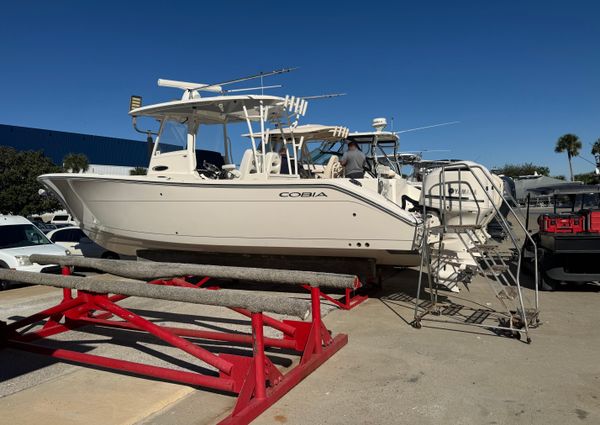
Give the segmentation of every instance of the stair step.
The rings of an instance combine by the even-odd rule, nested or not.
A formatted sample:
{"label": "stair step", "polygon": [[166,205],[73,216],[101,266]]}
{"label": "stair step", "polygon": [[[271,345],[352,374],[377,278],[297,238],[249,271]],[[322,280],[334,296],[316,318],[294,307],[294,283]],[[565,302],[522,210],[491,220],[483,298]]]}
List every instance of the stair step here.
{"label": "stair step", "polygon": [[445,225],[447,226],[440,225],[436,225],[438,226],[433,226],[429,228],[432,232],[439,233],[467,233],[470,231],[478,229],[482,229],[482,225]]}
{"label": "stair step", "polygon": [[436,261],[431,263],[436,267],[441,268],[447,265],[450,266],[459,267],[463,265],[464,265],[464,263],[459,261],[453,260],[447,260],[434,258],[435,260]]}
{"label": "stair step", "polygon": [[517,298],[518,296],[518,291],[516,287],[508,286],[502,289],[497,295],[498,298],[501,299],[513,300]]}
{"label": "stair step", "polygon": [[490,270],[496,273],[501,273],[505,272],[509,270],[509,265],[495,264],[489,267]]}
{"label": "stair step", "polygon": [[499,246],[498,245],[490,244],[480,244],[482,245],[477,245],[470,248],[469,247],[469,252],[481,252],[494,251],[498,250]]}

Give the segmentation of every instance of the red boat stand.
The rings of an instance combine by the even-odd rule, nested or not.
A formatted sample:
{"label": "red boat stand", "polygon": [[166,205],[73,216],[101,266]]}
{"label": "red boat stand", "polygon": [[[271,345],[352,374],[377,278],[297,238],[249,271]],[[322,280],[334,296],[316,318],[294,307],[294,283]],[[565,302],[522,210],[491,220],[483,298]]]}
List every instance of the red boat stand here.
{"label": "red boat stand", "polygon": [[[331,296],[320,291],[320,297],[332,303],[341,309],[346,310],[350,310],[360,304],[364,301],[368,299],[368,295],[361,295],[356,293],[355,289],[345,288],[345,294],[342,298],[336,299]],[[302,285],[306,289],[311,290],[311,285]]]}
{"label": "red boat stand", "polygon": [[[244,334],[160,326],[116,304],[127,296],[63,289],[63,299],[59,304],[9,324],[0,323],[0,345],[7,347],[50,356],[58,359],[190,385],[218,390],[237,395],[237,401],[231,413],[219,424],[247,424],[262,413],[347,343],[347,335],[339,334],[333,337],[321,320],[320,303],[320,288],[312,286],[311,290],[311,321],[279,320],[259,312],[252,312],[237,308],[231,309],[251,319],[251,334]],[[90,325],[146,332],[215,368],[219,372],[213,374],[179,370],[58,348],[51,348],[35,344],[35,341]],[[220,341],[252,347],[253,357],[232,354],[215,354],[187,339],[190,338]],[[298,364],[284,373],[275,366],[265,352],[265,348],[275,348],[286,349],[300,356]],[[207,282],[206,278],[195,285],[181,279],[162,280],[149,283],[181,286],[198,287]],[[283,338],[270,338],[263,336],[264,325],[282,331]],[[29,330],[30,325],[44,323],[35,330]],[[69,268],[63,267],[63,274],[70,274]]]}

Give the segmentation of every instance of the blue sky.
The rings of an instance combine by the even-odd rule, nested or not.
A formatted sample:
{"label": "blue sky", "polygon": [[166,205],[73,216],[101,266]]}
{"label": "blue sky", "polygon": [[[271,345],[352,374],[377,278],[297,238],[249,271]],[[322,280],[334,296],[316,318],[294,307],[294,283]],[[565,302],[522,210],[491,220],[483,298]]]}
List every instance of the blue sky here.
{"label": "blue sky", "polygon": [[[476,160],[490,167],[510,162],[532,162],[550,166],[553,174],[568,174],[566,156],[552,152],[557,137],[569,131],[580,136],[584,144],[583,155],[589,160],[590,143],[600,137],[600,2],[590,1],[551,1],[291,2],[122,2],[10,2],[3,5],[0,20],[0,123],[138,139],[126,114],[130,94],[144,95],[144,104],[175,98],[177,90],[156,87],[157,77],[209,83],[286,66],[299,66],[299,71],[269,80],[286,86],[271,93],[307,95],[346,91],[347,97],[311,102],[305,122],[343,124],[353,130],[366,130],[375,116],[394,117],[396,130],[458,119],[461,124],[403,135],[402,150],[447,149],[451,152],[431,153],[428,157],[443,156]],[[582,159],[574,159],[575,172],[591,171],[593,167]]]}

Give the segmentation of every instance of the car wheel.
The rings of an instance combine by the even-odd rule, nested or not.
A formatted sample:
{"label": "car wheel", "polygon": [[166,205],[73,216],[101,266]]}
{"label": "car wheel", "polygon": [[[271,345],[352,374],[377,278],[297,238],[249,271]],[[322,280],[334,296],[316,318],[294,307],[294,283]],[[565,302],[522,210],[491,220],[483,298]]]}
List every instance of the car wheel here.
{"label": "car wheel", "polygon": [[[0,280],[0,292],[9,288],[10,284],[8,281]],[[0,269],[9,269],[8,265],[2,261],[0,261]]]}

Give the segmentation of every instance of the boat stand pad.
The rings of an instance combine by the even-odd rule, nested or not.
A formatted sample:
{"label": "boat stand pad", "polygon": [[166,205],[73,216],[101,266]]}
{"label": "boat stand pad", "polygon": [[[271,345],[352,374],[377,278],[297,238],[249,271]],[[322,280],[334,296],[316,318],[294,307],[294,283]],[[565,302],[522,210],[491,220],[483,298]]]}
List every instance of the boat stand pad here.
{"label": "boat stand pad", "polygon": [[[63,287],[63,298],[57,305],[0,327],[0,346],[36,353],[71,362],[204,388],[221,391],[237,396],[236,404],[230,414],[219,424],[247,424],[263,412],[346,344],[348,339],[346,334],[332,335],[321,320],[320,290],[318,286],[311,286],[311,318],[310,322],[293,320],[278,320],[259,311],[252,311],[235,307],[227,307],[251,319],[251,333],[226,332],[162,326],[150,321],[117,303],[127,295],[103,293],[93,290],[74,290]],[[85,326],[101,326],[148,333],[168,344],[185,352],[216,371],[198,372],[157,366],[59,348],[52,348],[36,344],[40,340]],[[253,351],[252,357],[234,354],[216,354],[191,341],[197,339],[228,342],[236,346],[251,346]],[[265,350],[270,348],[283,349],[299,357],[299,363],[284,373],[273,364]],[[181,278],[151,281],[149,284],[200,288],[209,278],[204,278],[194,285]],[[279,338],[264,337],[264,325],[279,330],[283,336]],[[70,268],[63,267],[63,275],[70,275]],[[14,272],[16,281],[19,272]],[[52,340],[56,345],[61,341]],[[35,324],[42,325],[31,328]]]}

